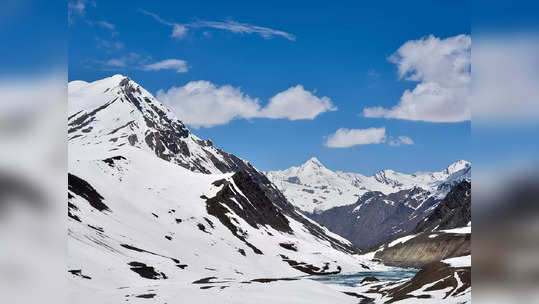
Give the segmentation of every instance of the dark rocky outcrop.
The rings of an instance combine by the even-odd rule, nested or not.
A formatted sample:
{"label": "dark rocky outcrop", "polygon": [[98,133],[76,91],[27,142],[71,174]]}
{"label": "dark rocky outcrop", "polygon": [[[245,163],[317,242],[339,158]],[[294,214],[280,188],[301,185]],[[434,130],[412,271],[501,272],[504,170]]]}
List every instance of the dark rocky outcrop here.
{"label": "dark rocky outcrop", "polygon": [[463,181],[454,186],[444,199],[442,199],[430,215],[424,221],[420,221],[412,233],[415,233],[438,230],[449,229],[466,226],[471,220],[471,183],[467,181]]}
{"label": "dark rocky outcrop", "polygon": [[107,163],[110,167],[114,167],[115,162],[117,161],[126,160],[126,158],[122,156],[113,156],[115,157],[110,157],[103,160],[103,162]]}
{"label": "dark rocky outcrop", "polygon": [[314,224],[298,212],[262,173],[252,167],[248,167],[249,169],[236,172],[232,177],[234,184],[243,195],[240,194],[229,181],[225,179],[216,181],[214,185],[223,187],[214,197],[206,199],[208,213],[218,218],[235,236],[241,240],[257,254],[262,254],[262,252],[246,240],[247,236],[240,226],[231,219],[229,209],[246,221],[251,226],[258,229],[261,226],[270,226],[276,230],[288,233],[293,233],[286,216],[293,218],[303,224],[311,233],[320,238],[327,241],[336,249],[350,253],[355,252],[353,247],[330,236],[320,227]]}
{"label": "dark rocky outcrop", "polygon": [[73,174],[68,173],[68,190],[74,195],[80,196],[84,199],[94,208],[99,211],[110,211],[109,207],[103,203],[103,198],[89,183]]}
{"label": "dark rocky outcrop", "polygon": [[154,267],[146,265],[146,264],[139,262],[134,261],[127,264],[130,266],[130,270],[137,273],[138,274],[142,277],[148,279],[158,280],[159,279],[167,279],[167,276],[162,272],[157,271]]}
{"label": "dark rocky outcrop", "polygon": [[280,246],[285,249],[292,251],[296,251],[297,252],[298,250],[295,244],[293,243],[279,243],[279,247]]}
{"label": "dark rocky outcrop", "polygon": [[96,114],[101,111],[105,109],[112,104],[118,99],[116,98],[87,113],[84,113],[75,119],[71,119],[83,111],[81,111],[74,115],[72,115],[68,122],[68,134],[73,133],[86,127],[91,123],[96,120]]}
{"label": "dark rocky outcrop", "polygon": [[67,271],[73,275],[73,276],[77,276],[82,278],[85,279],[89,279],[87,280],[93,279],[90,276],[83,274],[81,269],[78,269],[74,270],[69,270]]}
{"label": "dark rocky outcrop", "polygon": [[325,263],[323,267],[321,268],[311,264],[294,260],[284,255],[280,255],[283,261],[289,264],[293,268],[307,274],[312,275],[333,275],[341,273],[341,267],[337,266],[337,271],[329,271],[329,263]]}
{"label": "dark rocky outcrop", "polygon": [[368,276],[366,277],[362,280],[361,280],[360,284],[376,282],[380,282],[378,281],[380,280],[375,277],[371,276]]}

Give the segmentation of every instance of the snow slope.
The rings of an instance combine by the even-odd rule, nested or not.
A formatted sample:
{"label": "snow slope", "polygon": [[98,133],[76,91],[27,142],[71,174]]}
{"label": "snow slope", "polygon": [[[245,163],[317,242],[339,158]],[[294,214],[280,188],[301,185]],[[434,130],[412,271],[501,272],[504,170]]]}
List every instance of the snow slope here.
{"label": "snow slope", "polygon": [[361,195],[371,191],[378,191],[384,194],[395,193],[399,191],[419,187],[432,193],[437,199],[441,199],[448,193],[452,186],[462,180],[471,178],[471,163],[461,160],[450,165],[442,171],[411,174],[400,173],[392,170],[382,170],[371,176],[367,176],[357,173],[348,173],[337,171],[332,171],[327,168],[317,159],[313,157],[299,167],[292,167],[286,170],[265,172],[269,179],[279,188],[292,204],[301,210],[310,213],[318,213],[331,208],[355,203]]}
{"label": "snow slope", "polygon": [[366,264],[371,268],[383,267],[356,255],[350,242],[330,232],[299,213],[269,181],[266,177],[249,163],[219,149],[192,134],[175,115],[135,82],[120,74],[90,83],[79,81],[69,83],[69,115],[68,128],[69,166],[68,189],[68,264],[71,303],[100,303],[141,302],[172,303],[179,300],[196,303],[219,301],[223,303],[252,303],[261,298],[270,303],[326,303],[330,302],[355,303],[355,299],[315,282],[302,280],[280,280],[311,274],[324,274],[361,271]]}

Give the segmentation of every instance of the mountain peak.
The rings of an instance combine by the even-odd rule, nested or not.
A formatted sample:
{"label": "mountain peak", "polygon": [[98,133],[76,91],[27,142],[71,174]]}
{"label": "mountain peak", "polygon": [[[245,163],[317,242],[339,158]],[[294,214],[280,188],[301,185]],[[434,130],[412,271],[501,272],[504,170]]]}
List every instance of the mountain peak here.
{"label": "mountain peak", "polygon": [[459,160],[449,165],[446,169],[446,170],[448,174],[452,174],[459,171],[469,167],[471,166],[471,163],[465,160]]}
{"label": "mountain peak", "polygon": [[251,166],[233,155],[225,153],[217,148],[209,141],[202,140],[190,132],[188,128],[177,118],[171,110],[157,100],[146,90],[128,77],[121,74],[117,74],[106,78],[92,82],[78,81],[70,82],[68,89],[69,108],[68,127],[68,140],[71,148],[81,148],[91,146],[94,152],[104,157],[119,153],[118,150],[128,147],[134,147],[153,153],[162,159],[179,165],[193,171],[204,173],[224,173],[237,171]]}
{"label": "mountain peak", "polygon": [[311,158],[303,164],[303,167],[309,166],[320,167],[318,168],[325,167],[316,157],[315,157],[313,157]]}

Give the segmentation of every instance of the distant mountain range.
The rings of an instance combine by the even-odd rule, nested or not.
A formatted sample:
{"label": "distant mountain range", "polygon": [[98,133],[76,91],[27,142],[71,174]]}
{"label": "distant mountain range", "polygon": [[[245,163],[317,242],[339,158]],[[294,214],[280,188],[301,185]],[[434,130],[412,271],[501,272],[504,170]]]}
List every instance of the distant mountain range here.
{"label": "distant mountain range", "polygon": [[328,169],[316,158],[312,158],[299,167],[293,167],[286,170],[266,172],[268,177],[296,207],[316,221],[336,233],[350,240],[360,249],[364,250],[409,233],[436,208],[440,200],[444,198],[451,189],[462,181],[469,181],[471,177],[471,164],[463,160],[455,162],[440,172],[408,174],[387,170],[380,171],[369,177],[356,173],[335,172]]}
{"label": "distant mountain range", "polygon": [[382,170],[371,176],[366,176],[359,173],[347,173],[339,171],[333,171],[325,167],[318,159],[313,157],[299,167],[293,167],[280,171],[269,171],[265,173],[268,177],[298,209],[308,213],[319,213],[334,207],[355,204],[361,196],[367,192],[376,191],[386,195],[404,190],[419,188],[427,191],[433,196],[439,199],[443,198],[455,184],[465,179],[471,179],[471,163],[464,160],[457,161],[441,171],[411,174],[400,173],[392,170]]}

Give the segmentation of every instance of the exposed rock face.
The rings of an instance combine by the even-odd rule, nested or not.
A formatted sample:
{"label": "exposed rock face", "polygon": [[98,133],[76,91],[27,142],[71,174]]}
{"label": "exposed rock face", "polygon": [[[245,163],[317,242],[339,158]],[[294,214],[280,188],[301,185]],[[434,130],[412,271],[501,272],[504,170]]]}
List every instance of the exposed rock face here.
{"label": "exposed rock face", "polygon": [[427,209],[437,202],[428,191],[416,187],[408,190],[404,190],[386,195],[380,192],[369,192],[360,197],[356,204],[332,208],[326,211],[316,214],[310,215],[314,220],[325,226],[332,231],[348,239],[362,250],[367,249],[399,236],[408,234],[417,224],[421,220],[427,215]]}
{"label": "exposed rock face", "polygon": [[166,107],[158,101],[147,91],[129,78],[122,75],[116,75],[79,87],[69,87],[69,104],[68,131],[69,145],[86,146],[98,145],[109,150],[115,150],[127,145],[150,151],[160,158],[177,164],[195,172],[210,173],[235,172],[241,170],[252,168],[249,163],[240,159],[213,146],[211,141],[198,138]]}
{"label": "exposed rock face", "polygon": [[[72,193],[68,193],[68,202],[74,196],[72,195],[77,195],[83,198],[94,208],[99,211],[110,211],[107,205],[103,203],[103,198],[89,183],[82,179],[74,175],[69,173],[68,176],[68,190]],[[68,211],[70,211],[69,209],[76,209],[76,207],[72,204],[68,205]]]}
{"label": "exposed rock face", "polygon": [[419,222],[417,226],[414,230],[414,233],[455,228],[465,226],[471,221],[471,183],[467,181],[461,181],[459,184],[455,185],[443,200],[441,200],[431,214],[423,221]]}
{"label": "exposed rock face", "polygon": [[[319,226],[314,224],[296,211],[266,177],[255,170],[247,170],[237,172],[232,176],[232,180],[235,186],[241,191],[242,195],[234,191],[230,181],[224,180],[215,181],[214,185],[219,186],[224,185],[223,189],[214,197],[207,199],[207,207],[208,213],[217,217],[225,226],[229,228],[234,235],[244,241],[242,229],[239,225],[232,222],[226,214],[229,209],[242,218],[255,229],[260,225],[266,225],[271,227],[278,231],[289,233],[293,233],[288,221],[287,216],[301,223],[314,235],[329,242],[333,248],[349,253],[357,251],[354,247],[330,236]],[[255,248],[248,244],[256,253],[262,253]]]}
{"label": "exposed rock face", "polygon": [[421,299],[430,298],[432,293],[441,293],[439,297],[452,303],[464,303],[467,295],[471,290],[471,267],[460,267],[456,268],[440,262],[436,262],[425,266],[412,279],[389,290],[385,296],[389,299],[384,303],[392,303],[407,299]]}
{"label": "exposed rock face", "polygon": [[433,262],[438,262],[447,258],[463,256],[471,254],[471,234],[447,233],[440,232],[436,233],[423,233],[401,243],[391,246],[386,243],[381,250],[376,252],[374,258],[378,259],[387,265],[402,267],[413,267],[417,268]]}

